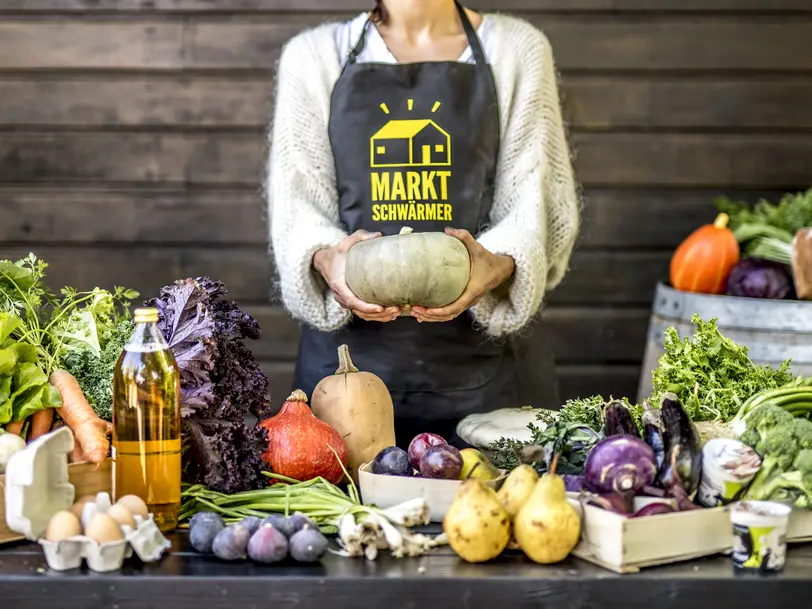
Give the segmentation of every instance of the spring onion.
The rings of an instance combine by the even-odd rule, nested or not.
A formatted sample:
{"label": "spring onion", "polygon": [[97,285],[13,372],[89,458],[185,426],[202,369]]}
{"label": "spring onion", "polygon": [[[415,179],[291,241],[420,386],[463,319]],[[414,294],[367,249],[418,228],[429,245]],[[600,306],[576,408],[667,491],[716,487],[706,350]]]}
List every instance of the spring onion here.
{"label": "spring onion", "polygon": [[812,415],[812,377],[799,377],[789,383],[777,388],[765,390],[755,394],[745,401],[734,418],[729,423],[734,430],[742,432],[746,424],[746,418],[754,409],[763,404],[771,404],[781,407],[794,416],[803,416]]}

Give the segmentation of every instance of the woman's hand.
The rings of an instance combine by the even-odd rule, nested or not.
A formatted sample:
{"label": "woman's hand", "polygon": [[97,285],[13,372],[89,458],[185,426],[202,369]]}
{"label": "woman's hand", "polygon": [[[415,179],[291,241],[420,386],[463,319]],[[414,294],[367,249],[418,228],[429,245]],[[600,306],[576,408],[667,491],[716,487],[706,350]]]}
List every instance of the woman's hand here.
{"label": "woman's hand", "polygon": [[477,303],[484,295],[504,283],[513,274],[515,265],[513,258],[509,256],[492,254],[475,240],[473,236],[466,230],[447,228],[446,233],[461,240],[467,248],[471,261],[471,271],[469,281],[464,291],[456,301],[444,307],[431,309],[418,306],[411,306],[411,315],[420,321],[435,322],[444,322],[453,319],[466,310]]}
{"label": "woman's hand", "polygon": [[397,318],[400,312],[399,307],[384,307],[365,302],[360,299],[352,292],[347,284],[345,274],[347,251],[358,242],[376,238],[380,236],[381,232],[371,233],[363,230],[359,230],[344,239],[336,246],[319,250],[313,255],[313,265],[326,281],[333,294],[335,299],[342,307],[350,310],[356,315],[368,321],[388,322]]}

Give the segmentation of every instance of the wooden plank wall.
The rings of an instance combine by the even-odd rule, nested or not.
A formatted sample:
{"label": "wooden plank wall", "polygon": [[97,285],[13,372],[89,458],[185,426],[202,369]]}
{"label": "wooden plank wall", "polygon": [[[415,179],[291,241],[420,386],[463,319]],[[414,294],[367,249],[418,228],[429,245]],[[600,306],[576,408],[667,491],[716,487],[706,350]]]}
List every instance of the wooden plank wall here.
{"label": "wooden plank wall", "polygon": [[[146,297],[177,277],[206,273],[227,283],[232,296],[261,320],[265,334],[254,350],[270,373],[276,403],[288,390],[299,328],[280,309],[268,304],[271,289],[261,188],[274,65],[282,42],[301,28],[368,9],[368,0],[0,0],[0,196],[2,257],[16,258],[32,250],[51,263],[52,283],[86,287],[122,284],[138,288]],[[671,248],[696,225],[713,219],[712,198],[721,191],[750,198],[810,185],[812,149],[812,0],[471,0],[470,7],[516,12],[545,30],[556,50],[578,175],[584,187],[586,222],[568,279],[550,297],[546,317],[551,325],[564,396],[635,393],[653,287],[666,271]]]}

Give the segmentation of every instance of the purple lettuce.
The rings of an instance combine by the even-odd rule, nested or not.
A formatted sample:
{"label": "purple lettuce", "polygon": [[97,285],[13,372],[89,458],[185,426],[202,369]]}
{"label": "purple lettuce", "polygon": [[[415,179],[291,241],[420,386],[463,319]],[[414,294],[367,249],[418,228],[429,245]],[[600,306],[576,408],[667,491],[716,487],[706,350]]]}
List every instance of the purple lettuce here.
{"label": "purple lettuce", "polygon": [[181,414],[183,419],[184,481],[202,483],[214,490],[230,493],[259,488],[267,484],[260,472],[266,467],[262,456],[267,447],[266,431],[254,424],[245,422],[249,413],[261,420],[268,416],[270,407],[267,379],[243,339],[258,339],[261,333],[259,325],[253,317],[240,311],[234,302],[220,299],[228,292],[223,284],[206,278],[188,278],[162,288],[159,297],[147,303],[160,309],[159,328],[169,343],[181,372]]}

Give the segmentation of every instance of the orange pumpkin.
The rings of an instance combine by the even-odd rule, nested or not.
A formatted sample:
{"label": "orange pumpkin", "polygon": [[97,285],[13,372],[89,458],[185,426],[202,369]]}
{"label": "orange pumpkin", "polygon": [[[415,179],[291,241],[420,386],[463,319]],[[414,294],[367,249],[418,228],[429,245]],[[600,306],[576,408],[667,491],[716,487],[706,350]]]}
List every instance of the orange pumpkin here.
{"label": "orange pumpkin", "polygon": [[739,244],[733,233],[728,227],[728,214],[720,213],[714,223],[700,227],[681,243],[673,255],[670,266],[670,282],[672,287],[678,290],[698,293],[717,294],[725,293],[730,272],[739,260],[740,254]]}

